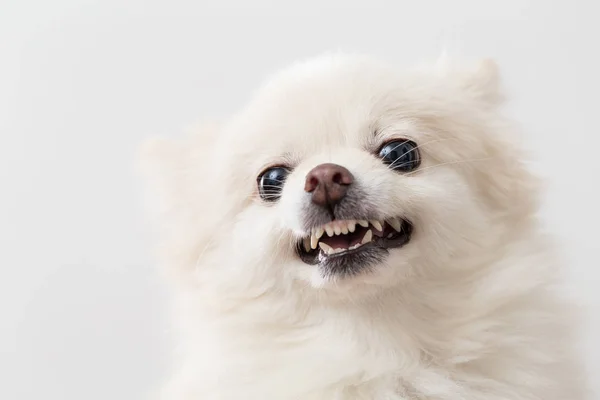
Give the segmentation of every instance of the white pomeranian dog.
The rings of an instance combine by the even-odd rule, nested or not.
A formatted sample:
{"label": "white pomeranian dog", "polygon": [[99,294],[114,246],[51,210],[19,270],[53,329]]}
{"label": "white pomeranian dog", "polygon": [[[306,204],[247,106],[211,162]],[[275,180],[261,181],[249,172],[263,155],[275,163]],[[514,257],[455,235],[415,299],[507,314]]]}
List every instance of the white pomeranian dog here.
{"label": "white pomeranian dog", "polygon": [[162,258],[172,277],[178,350],[171,378],[164,391],[164,400],[575,400],[585,399],[583,373],[575,350],[573,310],[557,291],[561,276],[552,241],[543,236],[536,220],[538,183],[525,167],[526,159],[513,126],[501,114],[502,97],[496,63],[486,60],[468,69],[444,65],[402,72],[369,57],[333,54],[292,66],[269,81],[244,110],[222,125],[206,126],[180,141],[152,140],[143,148],[144,167],[159,208]]}

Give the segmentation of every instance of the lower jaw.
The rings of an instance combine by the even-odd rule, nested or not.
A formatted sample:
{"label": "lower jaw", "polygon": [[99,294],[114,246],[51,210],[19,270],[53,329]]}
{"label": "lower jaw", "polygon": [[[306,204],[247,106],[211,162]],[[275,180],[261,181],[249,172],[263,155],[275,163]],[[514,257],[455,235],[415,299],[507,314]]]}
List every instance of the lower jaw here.
{"label": "lower jaw", "polygon": [[389,254],[388,249],[377,246],[374,244],[370,243],[358,249],[349,251],[345,253],[341,253],[330,256],[319,254],[318,268],[324,277],[349,277],[372,271],[377,265],[382,263]]}

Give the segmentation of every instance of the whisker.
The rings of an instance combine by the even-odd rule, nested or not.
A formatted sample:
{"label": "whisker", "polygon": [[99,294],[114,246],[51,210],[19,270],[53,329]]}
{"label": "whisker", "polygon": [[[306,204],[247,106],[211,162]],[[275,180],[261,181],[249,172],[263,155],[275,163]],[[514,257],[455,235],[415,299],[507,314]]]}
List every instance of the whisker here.
{"label": "whisker", "polygon": [[[427,144],[440,142],[452,139],[455,139],[453,138],[444,138],[440,139],[436,139],[425,142],[418,145],[412,149],[399,156],[398,159],[399,159],[409,153]],[[388,166],[389,170],[393,168],[396,161],[395,161],[389,165]],[[400,144],[396,146],[395,146],[393,150],[402,145],[404,142]]]}
{"label": "whisker", "polygon": [[[446,141],[449,140],[456,140],[456,138],[441,138],[439,139],[433,139],[429,141],[420,144],[415,147],[415,149],[418,148],[425,146],[428,144]],[[355,167],[357,168],[361,168],[364,164],[364,163],[369,161],[364,161],[362,162]],[[387,165],[388,168],[391,169],[391,165]],[[397,145],[400,146],[401,144]],[[405,154],[401,155],[404,156]]]}
{"label": "whisker", "polygon": [[456,160],[437,164],[433,165],[406,173],[404,176],[409,176],[413,174],[422,172],[436,167],[440,167],[446,165],[458,164],[462,163],[478,161],[484,161],[492,159],[492,157],[488,157],[484,158],[469,159],[461,160]]}
{"label": "whisker", "polygon": [[[387,165],[387,168],[392,169],[408,164],[406,163],[397,164],[397,161],[404,156],[412,151],[419,149],[431,144],[452,140],[456,140],[456,138],[439,138],[437,139],[433,139],[419,144],[415,147],[399,156],[397,160],[392,163]],[[408,176],[412,174],[430,169],[436,167],[450,164],[454,164],[473,161],[482,161],[490,158],[484,158],[480,159],[458,160],[434,165],[406,173],[405,176]],[[262,194],[269,196],[275,196],[280,194],[282,187],[279,185],[267,185],[262,186],[263,191]],[[262,198],[261,193],[254,193],[245,197],[249,200],[258,200]],[[393,150],[402,145],[402,142],[393,148]],[[281,180],[281,184],[285,182],[285,180]]]}

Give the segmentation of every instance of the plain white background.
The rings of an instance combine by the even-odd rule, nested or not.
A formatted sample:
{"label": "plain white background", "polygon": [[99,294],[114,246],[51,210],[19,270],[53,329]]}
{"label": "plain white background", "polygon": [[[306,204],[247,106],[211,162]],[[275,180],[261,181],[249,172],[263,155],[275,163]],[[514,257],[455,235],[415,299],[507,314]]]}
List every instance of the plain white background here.
{"label": "plain white background", "polygon": [[168,328],[165,322],[165,290],[153,272],[154,265],[140,207],[140,184],[133,172],[134,152],[144,138],[155,134],[174,135],[203,116],[227,116],[240,107],[269,73],[292,61],[333,49],[359,51],[385,57],[401,66],[436,59],[444,46],[466,58],[492,56],[500,62],[511,101],[509,111],[522,122],[538,161],[538,169],[549,181],[543,213],[549,227],[562,236],[570,279],[582,303],[590,305],[588,327],[582,331],[582,345],[596,390],[600,389],[600,305],[598,241],[600,193],[599,50],[600,29],[596,19],[600,8],[596,1],[488,1],[474,0],[329,2],[223,1],[155,2],[131,0],[60,0],[46,1],[0,1],[0,398],[5,400],[44,399],[52,400],[141,399],[158,383],[168,364]]}

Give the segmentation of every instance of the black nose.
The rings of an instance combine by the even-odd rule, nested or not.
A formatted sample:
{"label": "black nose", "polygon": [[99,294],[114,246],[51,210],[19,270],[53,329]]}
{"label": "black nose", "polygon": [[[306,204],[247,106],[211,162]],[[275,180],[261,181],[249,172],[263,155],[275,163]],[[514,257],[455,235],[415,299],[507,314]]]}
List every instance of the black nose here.
{"label": "black nose", "polygon": [[346,168],[335,164],[328,163],[321,164],[312,169],[307,175],[304,190],[312,195],[312,202],[320,206],[332,206],[338,204],[346,195],[348,187],[353,183],[354,177]]}

